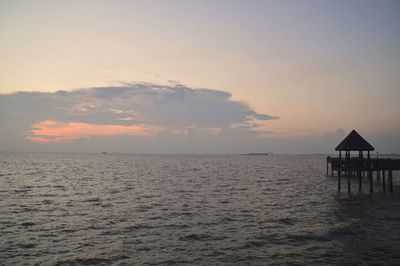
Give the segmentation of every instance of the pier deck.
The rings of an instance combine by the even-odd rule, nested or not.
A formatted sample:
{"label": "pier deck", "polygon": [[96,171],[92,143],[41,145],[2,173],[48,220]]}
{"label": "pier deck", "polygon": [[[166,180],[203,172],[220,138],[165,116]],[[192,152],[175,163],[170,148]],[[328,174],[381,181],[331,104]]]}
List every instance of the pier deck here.
{"label": "pier deck", "polygon": [[351,158],[348,157],[344,159],[340,157],[333,157],[327,156],[327,175],[329,175],[329,169],[332,176],[338,176],[338,191],[342,190],[341,189],[341,177],[347,177],[347,182],[348,192],[351,192],[351,178],[358,177],[359,181],[359,191],[362,191],[362,181],[363,177],[368,177],[370,185],[370,193],[373,193],[373,177],[375,176],[378,183],[382,178],[383,191],[386,191],[386,182],[388,182],[390,192],[393,192],[393,171],[400,170],[400,159],[382,158],[377,159],[359,158],[355,157]]}
{"label": "pier deck", "polygon": [[400,159],[383,158],[373,159],[362,159],[355,157],[351,158],[348,160],[342,158],[336,157],[329,157],[328,155],[327,162],[330,166],[332,171],[343,171],[341,172],[348,171],[371,171],[394,170],[400,170]]}

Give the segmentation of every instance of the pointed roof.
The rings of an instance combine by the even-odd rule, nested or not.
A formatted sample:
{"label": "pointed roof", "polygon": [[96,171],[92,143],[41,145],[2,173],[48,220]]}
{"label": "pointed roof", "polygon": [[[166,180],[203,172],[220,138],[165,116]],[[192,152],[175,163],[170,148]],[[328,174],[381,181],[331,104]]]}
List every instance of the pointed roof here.
{"label": "pointed roof", "polygon": [[370,144],[354,130],[334,149],[337,151],[342,151],[340,150],[349,151],[373,151],[374,147]]}

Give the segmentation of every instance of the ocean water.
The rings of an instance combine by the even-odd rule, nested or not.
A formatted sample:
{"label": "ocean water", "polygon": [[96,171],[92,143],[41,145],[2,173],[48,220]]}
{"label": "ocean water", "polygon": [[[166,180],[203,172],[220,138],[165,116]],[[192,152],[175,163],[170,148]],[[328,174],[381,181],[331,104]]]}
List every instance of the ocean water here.
{"label": "ocean water", "polygon": [[342,193],[338,194],[336,178],[325,176],[325,156],[273,156],[161,155],[81,154],[31,153],[11,153],[1,152],[0,160],[0,265],[288,265],[339,265],[343,264],[380,265],[400,265],[400,189],[397,182],[399,178],[395,175],[394,194],[384,193],[377,188],[373,196],[369,196],[367,182],[364,186],[365,192],[348,194],[344,183]]}

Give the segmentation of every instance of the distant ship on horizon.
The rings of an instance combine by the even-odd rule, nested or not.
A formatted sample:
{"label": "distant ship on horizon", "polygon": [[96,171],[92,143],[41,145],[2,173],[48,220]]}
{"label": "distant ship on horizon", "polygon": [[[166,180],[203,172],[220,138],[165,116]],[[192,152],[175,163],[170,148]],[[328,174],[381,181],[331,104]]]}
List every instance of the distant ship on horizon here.
{"label": "distant ship on horizon", "polygon": [[263,153],[244,153],[240,155],[256,155],[269,156],[274,154],[271,152],[267,152]]}

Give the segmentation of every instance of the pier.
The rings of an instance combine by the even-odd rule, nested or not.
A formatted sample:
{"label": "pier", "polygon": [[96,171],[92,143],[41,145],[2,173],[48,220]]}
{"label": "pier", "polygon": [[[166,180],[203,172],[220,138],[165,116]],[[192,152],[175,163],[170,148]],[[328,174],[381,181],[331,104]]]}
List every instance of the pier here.
{"label": "pier", "polygon": [[[362,190],[362,179],[367,178],[369,182],[369,190],[372,194],[374,190],[374,186],[373,182],[374,176],[378,182],[382,181],[382,187],[385,192],[387,188],[391,192],[393,192],[393,171],[397,171],[400,170],[400,159],[376,158],[371,158],[370,153],[376,149],[363,138],[354,130],[334,149],[339,152],[339,157],[327,157],[327,166],[326,164],[327,175],[337,176],[338,180],[338,191],[341,191],[342,182],[342,178],[347,178],[347,187],[349,194],[351,191],[351,179],[358,179],[359,186],[357,187],[360,193]],[[353,151],[356,155],[356,157],[351,157]],[[344,157],[342,156],[342,152],[344,152]]]}

